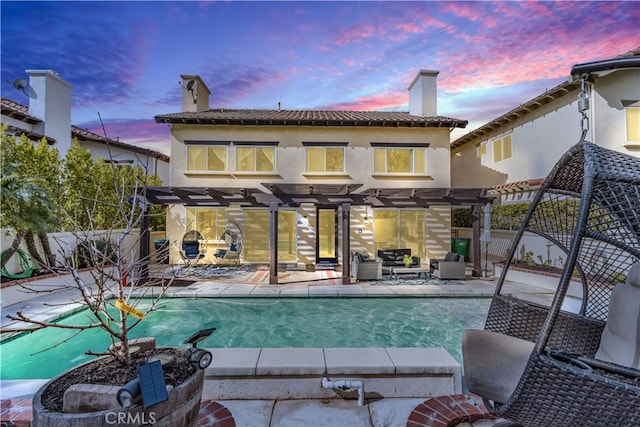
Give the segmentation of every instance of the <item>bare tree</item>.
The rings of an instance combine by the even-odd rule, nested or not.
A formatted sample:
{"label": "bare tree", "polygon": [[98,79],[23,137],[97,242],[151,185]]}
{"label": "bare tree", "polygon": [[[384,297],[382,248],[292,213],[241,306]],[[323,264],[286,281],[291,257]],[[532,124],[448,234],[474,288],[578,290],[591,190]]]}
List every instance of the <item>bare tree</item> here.
{"label": "bare tree", "polygon": [[[10,319],[25,322],[28,326],[3,330],[7,332],[30,331],[46,328],[62,328],[80,331],[91,328],[100,328],[109,336],[111,344],[108,349],[92,349],[86,354],[97,355],[110,355],[123,364],[130,363],[129,332],[142,321],[147,314],[155,309],[160,299],[172,283],[173,278],[149,279],[145,273],[150,259],[139,255],[140,240],[149,236],[140,228],[148,211],[145,194],[148,177],[143,167],[120,167],[102,162],[98,169],[102,176],[97,180],[98,186],[91,200],[85,200],[83,218],[88,218],[88,224],[75,224],[76,213],[61,209],[67,220],[74,224],[72,235],[73,243],[56,241],[61,250],[57,257],[60,261],[54,273],[61,279],[57,288],[44,291],[29,288],[28,284],[20,285],[30,292],[53,292],[65,289],[73,289],[73,301],[81,304],[89,310],[92,321],[87,325],[74,325],[61,322],[41,321],[30,317],[21,312],[6,316]],[[111,212],[112,228],[97,227],[96,224],[104,224],[104,218],[97,218],[105,212]],[[144,297],[151,304],[143,310],[139,304]],[[72,280],[62,280],[63,276]]]}

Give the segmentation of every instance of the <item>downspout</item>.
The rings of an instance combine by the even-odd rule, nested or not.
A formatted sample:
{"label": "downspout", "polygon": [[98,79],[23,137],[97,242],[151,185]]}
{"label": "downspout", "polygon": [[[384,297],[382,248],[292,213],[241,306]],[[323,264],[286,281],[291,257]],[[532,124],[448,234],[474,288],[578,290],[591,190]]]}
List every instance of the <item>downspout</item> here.
{"label": "downspout", "polygon": [[341,380],[337,381],[330,381],[327,377],[323,377],[322,382],[322,388],[339,389],[345,391],[349,389],[354,389],[354,388],[358,390],[358,405],[363,407],[364,403],[364,385],[362,381]]}

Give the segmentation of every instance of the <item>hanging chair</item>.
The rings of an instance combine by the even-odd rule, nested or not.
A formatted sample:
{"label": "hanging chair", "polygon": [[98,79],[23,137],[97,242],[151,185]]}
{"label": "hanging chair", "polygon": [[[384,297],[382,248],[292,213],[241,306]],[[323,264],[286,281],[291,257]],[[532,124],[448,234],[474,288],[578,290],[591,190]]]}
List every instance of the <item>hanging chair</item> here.
{"label": "hanging chair", "polygon": [[236,223],[232,223],[238,231],[233,231],[229,228],[225,229],[220,239],[225,241],[226,248],[220,248],[214,253],[214,257],[218,260],[228,260],[237,265],[241,265],[240,257],[243,246],[243,236],[240,228]]}
{"label": "hanging chair", "polygon": [[[640,159],[600,147],[587,141],[580,141],[563,156],[546,179],[531,205],[515,237],[496,288],[483,331],[469,330],[463,334],[463,355],[465,376],[468,389],[484,398],[489,410],[496,415],[526,426],[640,426]],[[523,300],[502,291],[506,276],[525,232],[541,236],[567,256],[553,301],[550,308]],[[579,309],[572,313],[565,308],[569,289],[581,299]]]}
{"label": "hanging chair", "polygon": [[206,255],[206,243],[204,237],[199,231],[191,230],[184,234],[181,244],[181,249],[180,254],[184,262],[187,266],[191,266],[197,264],[199,260],[204,258]]}

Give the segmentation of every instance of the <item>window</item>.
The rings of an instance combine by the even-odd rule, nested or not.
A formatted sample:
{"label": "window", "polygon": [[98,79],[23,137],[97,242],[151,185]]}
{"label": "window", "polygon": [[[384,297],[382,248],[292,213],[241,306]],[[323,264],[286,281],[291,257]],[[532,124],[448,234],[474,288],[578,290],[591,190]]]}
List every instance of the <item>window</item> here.
{"label": "window", "polygon": [[631,142],[640,143],[640,107],[625,107],[626,117],[626,134],[627,142]]}
{"label": "window", "polygon": [[426,210],[398,209],[374,209],[374,250],[376,254],[379,249],[411,248],[412,255],[418,256],[423,260],[426,256]]}
{"label": "window", "polygon": [[[220,239],[226,227],[226,208],[197,208],[187,207],[186,231],[193,230],[199,231],[203,236],[206,241],[216,241]],[[208,254],[215,252],[221,244],[208,242],[206,248]]]}
{"label": "window", "polygon": [[[245,260],[249,262],[264,262],[269,260],[270,253],[269,252],[270,245],[269,238],[269,222],[270,218],[268,209],[246,209],[244,212],[244,236],[243,255]],[[297,218],[296,211],[286,211],[282,210],[278,212],[278,261],[282,262],[293,261],[297,261],[296,232],[296,224]]]}
{"label": "window", "polygon": [[306,147],[306,171],[310,173],[344,173],[345,169],[345,151],[343,147],[310,147]]}
{"label": "window", "polygon": [[507,135],[503,137],[493,140],[493,161],[497,162],[508,159],[512,157],[512,140],[511,135]]}
{"label": "window", "polygon": [[486,155],[487,150],[486,146],[486,142],[484,142],[476,146],[476,153],[478,158],[482,157],[482,156]]}
{"label": "window", "polygon": [[210,172],[223,172],[227,170],[227,146],[214,146],[202,144],[187,144],[187,171]]}
{"label": "window", "polygon": [[242,172],[275,172],[275,146],[261,147],[255,146],[251,147],[247,146],[238,146],[236,149],[236,170]]}
{"label": "window", "polygon": [[425,148],[412,148],[404,147],[400,148],[383,147],[374,149],[374,173],[391,173],[423,174],[426,172],[426,152]]}

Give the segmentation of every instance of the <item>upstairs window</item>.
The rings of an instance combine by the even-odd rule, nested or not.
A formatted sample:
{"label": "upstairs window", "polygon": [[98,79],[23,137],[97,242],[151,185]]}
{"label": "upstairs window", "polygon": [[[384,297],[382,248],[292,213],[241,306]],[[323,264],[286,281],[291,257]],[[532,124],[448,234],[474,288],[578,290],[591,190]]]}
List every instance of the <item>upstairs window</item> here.
{"label": "upstairs window", "polygon": [[634,143],[640,143],[640,106],[631,106],[625,108],[626,118],[626,136],[627,142]]}
{"label": "upstairs window", "polygon": [[374,172],[388,174],[424,174],[426,171],[426,149],[422,147],[374,147]]}
{"label": "upstairs window", "polygon": [[229,142],[184,141],[187,146],[187,172],[223,172],[227,170],[227,164],[228,148]]}
{"label": "upstairs window", "polygon": [[512,138],[511,133],[501,138],[495,139],[493,142],[493,163],[512,158]]}
{"label": "upstairs window", "polygon": [[275,172],[276,154],[275,147],[278,143],[274,143],[267,146],[263,145],[257,146],[250,146],[240,143],[233,143],[238,146],[236,148],[236,171],[241,172]]}
{"label": "upstairs window", "polygon": [[306,173],[345,173],[345,149],[346,143],[337,143],[330,146],[326,143],[302,143],[306,148]]}
{"label": "upstairs window", "polygon": [[476,147],[476,154],[478,158],[482,157],[482,156],[486,155],[487,151],[486,142],[485,142],[478,144]]}

